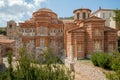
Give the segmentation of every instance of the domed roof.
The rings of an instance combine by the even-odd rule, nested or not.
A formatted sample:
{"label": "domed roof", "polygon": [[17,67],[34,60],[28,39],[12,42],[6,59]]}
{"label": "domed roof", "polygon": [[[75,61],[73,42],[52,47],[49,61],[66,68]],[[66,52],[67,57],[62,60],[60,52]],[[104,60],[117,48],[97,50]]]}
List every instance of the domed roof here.
{"label": "domed roof", "polygon": [[72,12],[75,13],[77,11],[83,10],[87,10],[91,12],[91,10],[87,8],[79,8],[81,9],[77,9]]}
{"label": "domed roof", "polygon": [[51,9],[46,8],[42,8],[37,11],[42,11],[53,12]]}
{"label": "domed roof", "polygon": [[51,9],[45,8],[41,8],[35,12],[33,13],[45,12],[50,12],[54,13]]}
{"label": "domed roof", "polygon": [[40,8],[39,10],[33,13],[33,16],[47,16],[45,17],[53,16],[53,15],[57,16],[57,14],[50,9],[46,8]]}

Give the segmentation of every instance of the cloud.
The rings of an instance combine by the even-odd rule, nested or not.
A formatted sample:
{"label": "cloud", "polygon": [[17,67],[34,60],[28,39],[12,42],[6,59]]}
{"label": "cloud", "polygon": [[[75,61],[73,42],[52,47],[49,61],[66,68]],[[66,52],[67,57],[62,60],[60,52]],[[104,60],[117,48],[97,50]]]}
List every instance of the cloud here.
{"label": "cloud", "polygon": [[0,7],[3,7],[4,5],[4,1],[2,0],[0,0]]}
{"label": "cloud", "polygon": [[35,5],[37,5],[37,6],[42,2],[44,2],[44,0],[33,0]]}
{"label": "cloud", "polygon": [[28,0],[30,1],[26,0],[0,0],[0,25],[3,24],[5,25],[6,22],[12,19],[13,20],[17,21],[18,22],[23,20],[27,17],[30,17],[34,11],[41,7],[41,4],[44,2],[46,2],[46,0]]}

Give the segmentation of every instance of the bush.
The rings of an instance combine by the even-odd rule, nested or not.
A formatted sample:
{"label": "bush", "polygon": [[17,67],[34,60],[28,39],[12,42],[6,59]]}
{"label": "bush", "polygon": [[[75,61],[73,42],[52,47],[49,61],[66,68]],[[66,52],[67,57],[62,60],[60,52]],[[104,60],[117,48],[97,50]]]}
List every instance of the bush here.
{"label": "bush", "polygon": [[111,61],[111,69],[116,71],[119,70],[120,70],[120,53],[116,52],[115,54],[114,52],[114,55]]}
{"label": "bush", "polygon": [[107,73],[106,76],[108,79],[109,80],[120,80],[120,77],[118,73]]}
{"label": "bush", "polygon": [[91,58],[92,61],[95,66],[98,66],[104,68],[110,69],[110,64],[112,57],[112,56],[107,53],[102,53],[104,52],[100,53],[94,53]]}
{"label": "bush", "polygon": [[98,61],[97,61],[99,54],[96,53],[92,55],[91,59],[92,61],[95,66],[98,66]]}
{"label": "bush", "polygon": [[112,53],[114,54],[111,61],[110,66],[111,64],[111,69],[115,71],[112,73],[110,73],[106,74],[107,78],[110,80],[120,80],[120,53],[118,52],[114,52],[116,53]]}
{"label": "bush", "polygon": [[[71,71],[67,70],[69,69],[67,68],[63,65],[62,64],[58,64],[56,61],[58,60],[56,59],[50,58],[50,54],[49,51],[46,51],[45,56],[46,63],[45,64],[41,63],[37,64],[33,62],[35,60],[32,60],[28,57],[30,56],[27,56],[25,48],[22,48],[20,51],[20,59],[18,60],[18,64],[15,71],[14,69],[13,71],[13,67],[12,65],[10,66],[9,67],[7,71],[1,74],[0,75],[0,80],[74,80],[74,78],[75,77],[71,76]],[[12,61],[11,57],[11,53],[9,56],[8,54],[9,65],[10,65]],[[57,60],[55,61],[52,60]]]}

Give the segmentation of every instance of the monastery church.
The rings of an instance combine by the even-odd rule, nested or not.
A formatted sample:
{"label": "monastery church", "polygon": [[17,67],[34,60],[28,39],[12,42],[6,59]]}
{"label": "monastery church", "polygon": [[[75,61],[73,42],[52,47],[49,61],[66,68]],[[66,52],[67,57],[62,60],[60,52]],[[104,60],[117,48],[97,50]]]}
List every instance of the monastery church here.
{"label": "monastery church", "polygon": [[91,15],[91,10],[86,8],[82,8],[74,10],[73,12],[74,14],[73,19],[64,19],[62,20],[58,18],[57,14],[50,9],[46,8],[42,8],[32,14],[32,18],[21,23],[20,22],[18,27],[15,22],[15,21],[12,20],[7,22],[7,37],[11,40],[15,40],[15,43],[16,47],[13,47],[17,49],[12,49],[15,55],[19,54],[18,53],[19,48],[24,45],[27,46],[27,49],[29,53],[35,55],[39,55],[44,56],[44,51],[46,51],[48,47],[51,49],[51,53],[56,56],[65,55],[68,59],[72,58],[76,60],[88,57],[88,58],[95,52],[106,52],[111,53],[115,50],[117,50],[117,30],[105,25],[105,20],[101,18]]}

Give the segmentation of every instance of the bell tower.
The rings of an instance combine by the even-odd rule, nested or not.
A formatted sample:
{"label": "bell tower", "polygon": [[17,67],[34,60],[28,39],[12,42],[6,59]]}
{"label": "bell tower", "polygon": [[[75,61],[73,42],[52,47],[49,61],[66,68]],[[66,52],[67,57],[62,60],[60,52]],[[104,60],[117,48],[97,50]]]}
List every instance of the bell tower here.
{"label": "bell tower", "polygon": [[14,40],[15,39],[16,31],[16,26],[17,26],[15,21],[11,20],[7,22],[7,36],[9,39],[13,39]]}
{"label": "bell tower", "polygon": [[83,20],[89,18],[91,13],[91,10],[86,8],[79,8],[81,9],[77,9],[73,11],[74,15],[74,20]]}

